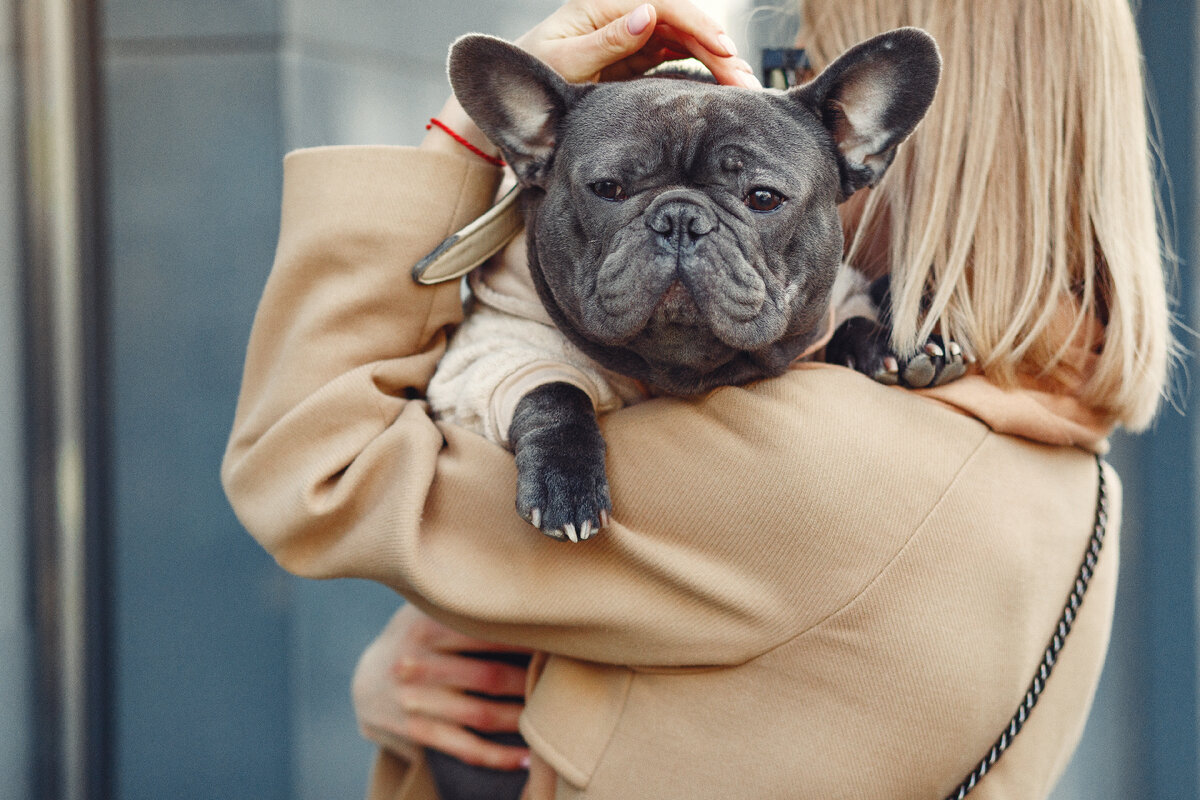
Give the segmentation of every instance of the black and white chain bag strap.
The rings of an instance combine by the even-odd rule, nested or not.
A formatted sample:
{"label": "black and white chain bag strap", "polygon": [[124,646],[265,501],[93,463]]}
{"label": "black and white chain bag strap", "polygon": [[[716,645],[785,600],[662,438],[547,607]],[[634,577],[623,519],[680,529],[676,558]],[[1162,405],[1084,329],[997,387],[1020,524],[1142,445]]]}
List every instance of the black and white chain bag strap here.
{"label": "black and white chain bag strap", "polygon": [[968,794],[998,761],[1026,722],[1044,689],[1078,612],[1095,570],[1106,533],[1108,508],[1103,459],[1097,455],[1099,478],[1094,527],[1072,590],[1028,690],[1010,721],[989,751],[945,800],[960,800]]}

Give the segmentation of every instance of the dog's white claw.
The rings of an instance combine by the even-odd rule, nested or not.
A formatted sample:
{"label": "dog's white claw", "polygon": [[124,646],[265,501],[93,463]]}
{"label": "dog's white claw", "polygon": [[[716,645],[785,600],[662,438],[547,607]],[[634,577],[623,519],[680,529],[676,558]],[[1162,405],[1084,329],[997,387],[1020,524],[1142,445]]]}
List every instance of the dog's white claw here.
{"label": "dog's white claw", "polygon": [[607,511],[603,510],[599,511],[600,523],[600,527],[602,528],[608,526],[610,522],[610,517]]}
{"label": "dog's white claw", "polygon": [[580,531],[580,537],[582,540],[586,540],[590,538],[592,531],[592,524],[591,520],[587,520],[582,525]]}
{"label": "dog's white claw", "polygon": [[926,343],[923,349],[930,356],[936,358],[944,357],[944,350],[934,342],[931,341]]}
{"label": "dog's white claw", "polygon": [[951,341],[947,345],[947,349],[952,357],[960,357],[963,353],[961,346],[957,342]]}
{"label": "dog's white claw", "polygon": [[540,529],[541,515],[540,509],[534,508],[531,513],[530,523],[534,526]]}
{"label": "dog's white claw", "polygon": [[564,532],[569,540],[574,543],[578,543],[579,539],[573,523],[569,523],[564,526]]}
{"label": "dog's white claw", "polygon": [[899,364],[897,359],[893,356],[890,355],[883,358],[883,367],[887,373],[895,374],[899,374]]}

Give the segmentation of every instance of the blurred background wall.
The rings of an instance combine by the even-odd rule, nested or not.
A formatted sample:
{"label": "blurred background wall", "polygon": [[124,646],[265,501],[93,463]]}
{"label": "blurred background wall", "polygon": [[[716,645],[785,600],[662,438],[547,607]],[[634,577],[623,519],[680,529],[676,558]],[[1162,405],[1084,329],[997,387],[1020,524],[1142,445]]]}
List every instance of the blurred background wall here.
{"label": "blurred background wall", "polygon": [[198,3],[187,0],[108,0],[102,7],[111,281],[116,652],[116,793],[117,797],[324,798],[361,796],[372,751],[358,735],[349,707],[349,680],[357,655],[398,604],[391,592],[363,583],[312,584],[285,576],[240,529],[223,498],[216,472],[233,411],[252,313],[270,265],[277,230],[281,155],[293,147],[353,143],[416,144],[447,93],[442,64],[448,43],[467,26],[513,37],[553,8],[553,3],[423,4],[369,0],[244,0]]}
{"label": "blurred background wall", "polygon": [[278,12],[274,0],[210,3],[116,0],[101,4],[103,122],[110,326],[111,451],[114,648],[112,779],[116,797],[290,797],[291,787],[291,600],[288,582],[259,550],[243,540],[213,472],[239,377],[237,335],[244,335],[273,245],[269,232],[278,220],[270,184],[279,182]]}
{"label": "blurred background wall", "polygon": [[[553,0],[421,3],[399,0],[107,0],[98,6],[103,224],[108,405],[104,413],[111,506],[103,533],[110,549],[111,648],[107,720],[112,760],[98,796],[134,800],[165,798],[299,799],[361,796],[372,751],[358,736],[349,703],[349,680],[357,655],[394,609],[398,599],[379,587],[358,582],[310,583],[287,577],[241,530],[223,498],[216,473],[233,411],[253,311],[271,262],[277,227],[282,154],[294,147],[354,143],[416,144],[449,91],[442,73],[446,49],[455,36],[471,29],[513,38],[559,5]],[[1169,409],[1153,434],[1137,440],[1119,439],[1113,458],[1127,485],[1122,582],[1112,650],[1085,742],[1055,798],[1195,798],[1196,791],[1195,436],[1185,418]],[[22,380],[19,80],[13,0],[0,2],[0,476],[0,614],[0,798],[33,797],[37,757],[27,688],[39,664],[33,653],[22,470],[26,402]],[[1162,115],[1185,276],[1193,253],[1192,195],[1195,8],[1179,0],[1143,0],[1141,15],[1149,63],[1171,102]],[[729,1],[729,29],[743,50],[790,44],[796,28],[785,16]],[[1191,280],[1184,280],[1181,313],[1191,319]]]}

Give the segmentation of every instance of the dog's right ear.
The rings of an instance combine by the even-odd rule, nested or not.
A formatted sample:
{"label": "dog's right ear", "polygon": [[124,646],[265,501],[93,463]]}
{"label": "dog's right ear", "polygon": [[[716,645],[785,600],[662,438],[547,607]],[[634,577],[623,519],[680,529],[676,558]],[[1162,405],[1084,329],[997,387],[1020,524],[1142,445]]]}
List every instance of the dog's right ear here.
{"label": "dog's right ear", "polygon": [[486,136],[497,145],[523,185],[540,186],[553,160],[558,124],[572,104],[586,89],[569,84],[546,64],[515,45],[498,38],[477,34],[469,34],[458,39],[451,47],[448,65],[449,78],[458,101]]}

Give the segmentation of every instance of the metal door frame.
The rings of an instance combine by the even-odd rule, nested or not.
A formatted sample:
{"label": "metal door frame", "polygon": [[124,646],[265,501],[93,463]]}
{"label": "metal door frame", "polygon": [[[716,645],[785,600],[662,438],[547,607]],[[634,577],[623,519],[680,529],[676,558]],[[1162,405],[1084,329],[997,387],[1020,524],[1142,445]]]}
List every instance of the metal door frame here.
{"label": "metal door frame", "polygon": [[33,793],[38,800],[105,800],[110,797],[112,772],[108,491],[106,483],[106,327],[103,239],[99,37],[99,10],[97,0],[19,0],[16,5],[17,64],[21,152],[25,425],[29,597],[33,630]]}

